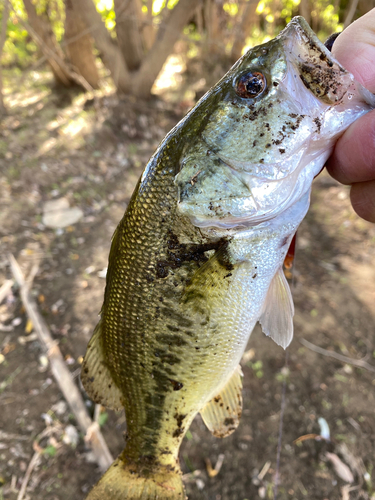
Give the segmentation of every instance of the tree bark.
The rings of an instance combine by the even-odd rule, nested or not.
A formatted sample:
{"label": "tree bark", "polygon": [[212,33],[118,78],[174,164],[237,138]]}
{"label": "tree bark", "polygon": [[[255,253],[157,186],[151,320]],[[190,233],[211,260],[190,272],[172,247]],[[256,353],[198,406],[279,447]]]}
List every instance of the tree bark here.
{"label": "tree bark", "polygon": [[220,46],[222,41],[222,37],[220,36],[219,23],[218,6],[216,0],[205,0],[204,7],[204,17],[206,28],[207,33],[206,44],[207,48],[207,52],[211,54],[216,54],[220,52]]}
{"label": "tree bark", "polygon": [[368,12],[373,8],[375,8],[375,0],[359,0],[358,7],[358,17],[361,17]]}
{"label": "tree bark", "polygon": [[146,56],[139,70],[134,76],[132,83],[132,93],[137,96],[142,97],[149,97],[152,86],[163,66],[167,58],[172,51],[174,46],[180,35],[181,31],[200,2],[202,0],[180,0],[172,11],[166,22],[160,26],[155,43]]}
{"label": "tree bark", "polygon": [[1,29],[0,40],[0,118],[6,114],[6,110],[3,99],[3,88],[2,71],[1,58],[6,38],[7,24],[9,16],[10,6],[9,2],[5,1],[3,8],[2,17]]}
{"label": "tree bark", "polygon": [[303,17],[304,17],[308,24],[310,24],[311,20],[311,6],[309,0],[302,0],[300,1],[299,10],[299,14]]}
{"label": "tree bark", "polygon": [[74,7],[74,0],[65,0],[65,29],[66,51],[74,70],[84,78],[93,89],[99,88],[99,76],[94,57],[92,40],[89,34],[80,35],[85,31],[85,26],[79,14]]}
{"label": "tree bark", "polygon": [[104,64],[110,71],[115,84],[117,88],[120,92],[131,93],[131,85],[129,72],[118,46],[113,42],[92,0],[74,0],[74,6],[79,13],[87,29],[90,29],[96,45]]}
{"label": "tree bark", "polygon": [[74,81],[71,76],[71,74],[64,60],[64,55],[57,42],[49,22],[37,15],[35,8],[31,1],[32,0],[23,0],[26,12],[27,12],[29,24],[32,29],[31,35],[40,47],[48,62],[52,70],[56,83],[68,87],[72,85]]}
{"label": "tree bark", "polygon": [[152,15],[153,0],[147,0],[147,12],[146,23],[143,29],[143,36],[145,48],[147,51],[150,50],[155,40],[155,28],[153,24],[153,13]]}
{"label": "tree bark", "polygon": [[202,38],[204,34],[204,26],[203,13],[203,9],[202,5],[198,5],[197,9],[195,14],[197,27],[197,31]]}
{"label": "tree bark", "polygon": [[253,24],[258,3],[258,0],[248,0],[243,13],[242,18],[237,28],[231,52],[231,60],[235,61],[241,57],[243,46],[244,48],[245,40],[249,33],[250,29]]}
{"label": "tree bark", "polygon": [[114,0],[114,5],[116,16],[116,28],[117,38],[120,50],[125,60],[128,69],[131,71],[137,70],[141,64],[143,56],[143,44],[141,26],[140,20],[142,15],[141,6],[137,0]]}
{"label": "tree bark", "polygon": [[343,27],[344,29],[350,25],[355,15],[358,3],[358,0],[351,0],[348,7],[344,22],[344,26]]}

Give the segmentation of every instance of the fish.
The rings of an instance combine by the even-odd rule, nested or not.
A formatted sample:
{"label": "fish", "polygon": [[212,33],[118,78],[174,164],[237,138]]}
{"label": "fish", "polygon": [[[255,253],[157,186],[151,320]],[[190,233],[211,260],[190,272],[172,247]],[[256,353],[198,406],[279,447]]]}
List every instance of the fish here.
{"label": "fish", "polygon": [[297,17],[273,40],[249,50],[167,135],[147,164],[112,240],[101,316],[84,356],[81,378],[87,393],[95,402],[114,409],[125,408],[127,427],[124,450],[87,496],[87,500],[181,500],[186,498],[178,458],[181,441],[198,411],[213,436],[224,437],[234,432],[240,421],[242,409],[242,376],[240,361],[255,324],[259,322],[264,333],[285,349],[293,338],[293,299],[283,271],[283,263],[293,238],[308,209],[312,182],[322,169],[338,138],[351,123],[374,107],[374,96],[334,59],[303,18]]}

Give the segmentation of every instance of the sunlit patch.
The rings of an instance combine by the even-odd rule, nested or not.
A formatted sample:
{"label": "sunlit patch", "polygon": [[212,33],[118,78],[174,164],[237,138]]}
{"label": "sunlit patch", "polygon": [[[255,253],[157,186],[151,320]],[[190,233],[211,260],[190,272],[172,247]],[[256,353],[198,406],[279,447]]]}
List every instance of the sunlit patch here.
{"label": "sunlit patch", "polygon": [[87,127],[87,123],[85,119],[82,117],[80,117],[75,120],[71,121],[60,129],[63,135],[71,138],[75,136],[80,133],[83,129]]}
{"label": "sunlit patch", "polygon": [[157,94],[161,94],[167,89],[172,89],[176,88],[181,84],[182,80],[182,74],[186,67],[182,57],[178,55],[174,54],[169,56],[164,65],[158,77],[154,83],[152,90],[152,93]]}
{"label": "sunlit patch", "polygon": [[52,150],[56,145],[57,141],[55,138],[50,138],[44,142],[40,147],[38,150],[38,152],[37,156],[41,156]]}
{"label": "sunlit patch", "polygon": [[36,91],[33,89],[19,93],[14,93],[16,94],[6,96],[5,103],[9,108],[16,107],[26,107],[36,103],[40,101],[50,94],[51,92],[50,90],[40,91]]}
{"label": "sunlit patch", "polygon": [[85,135],[92,130],[92,124],[88,121],[86,116],[79,116],[73,120],[69,115],[64,117],[59,117],[48,124],[47,129],[51,131],[58,129],[59,138],[49,138],[43,142],[38,151],[37,156],[41,156],[49,152],[53,149],[61,145],[68,140],[71,148],[78,148],[83,144]]}

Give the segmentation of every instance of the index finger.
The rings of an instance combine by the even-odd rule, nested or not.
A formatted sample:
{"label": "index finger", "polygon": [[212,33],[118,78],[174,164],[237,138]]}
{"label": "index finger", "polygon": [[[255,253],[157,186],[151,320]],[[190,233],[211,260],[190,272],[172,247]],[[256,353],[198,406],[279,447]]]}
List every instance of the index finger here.
{"label": "index finger", "polygon": [[358,182],[370,181],[375,179],[375,109],[353,123],[338,141],[332,154],[326,165],[329,172],[335,179],[344,184],[352,184]]}

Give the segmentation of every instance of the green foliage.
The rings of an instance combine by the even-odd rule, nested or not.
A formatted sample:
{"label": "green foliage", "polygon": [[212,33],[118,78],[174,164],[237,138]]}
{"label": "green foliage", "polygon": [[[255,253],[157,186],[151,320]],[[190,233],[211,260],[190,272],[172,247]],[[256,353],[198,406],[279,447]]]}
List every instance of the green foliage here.
{"label": "green foliage", "polygon": [[115,17],[114,4],[113,0],[95,0],[96,7],[98,11],[101,15],[104,22],[108,30],[114,34],[115,34],[114,29],[116,24]]}
{"label": "green foliage", "polygon": [[257,378],[262,378],[264,374],[263,369],[263,364],[261,360],[259,360],[255,362],[247,362],[246,365],[252,368]]}
{"label": "green foliage", "polygon": [[[244,45],[248,48],[271,39],[282,30],[292,17],[301,13],[301,0],[258,0],[256,12],[245,35]],[[41,53],[22,21],[27,21],[23,0],[12,0],[12,9],[9,16],[7,27],[7,36],[1,60],[2,65],[6,67],[16,67],[23,69],[33,64],[40,59]],[[343,21],[348,10],[349,0],[338,0],[334,3],[330,0],[306,0],[312,27],[322,41],[332,33],[341,30]],[[222,51],[230,52],[236,34],[243,18],[243,14],[250,0],[225,0],[221,2],[215,2],[217,21],[221,33],[209,43],[218,45]],[[209,29],[210,19],[205,19],[206,11],[202,2],[201,18],[195,13],[191,14],[190,24],[183,29],[184,38],[189,40],[186,49],[188,57],[197,56],[204,45]],[[65,4],[63,0],[33,0],[37,13],[48,20],[55,35],[57,42],[64,43]],[[116,38],[116,17],[114,9],[114,0],[93,0],[95,5],[112,37]],[[153,0],[152,7],[153,22],[156,27],[166,18],[165,10],[171,10],[177,5],[179,0]],[[141,0],[142,12],[147,17],[149,1]],[[0,2],[0,23],[4,10],[4,2]],[[358,7],[357,14],[364,14],[363,7]]]}
{"label": "green foliage", "polygon": [[238,5],[239,4],[229,2],[225,2],[223,6],[223,10],[231,16],[233,17],[237,16],[239,10]]}
{"label": "green foliage", "polygon": [[44,447],[43,453],[48,456],[53,457],[56,455],[57,451],[56,447],[52,445],[48,445],[45,449]]}
{"label": "green foliage", "polygon": [[[13,8],[10,12],[7,25],[7,35],[1,59],[1,64],[5,67],[13,66],[16,65],[22,68],[27,66],[36,59],[37,47],[25,28],[22,23],[22,20],[26,19],[27,17],[21,0],[13,0]],[[0,3],[0,24],[2,19],[4,11],[4,5]]]}
{"label": "green foliage", "polygon": [[192,432],[191,434],[190,430],[187,431],[185,436],[188,441],[189,439],[189,441],[193,439]]}
{"label": "green foliage", "polygon": [[[153,3],[153,9],[152,7],[153,12],[153,16],[158,16],[165,7],[166,5],[166,0],[154,0]],[[167,7],[168,9],[172,9],[177,5],[178,1],[179,0],[169,0]]]}
{"label": "green foliage", "polygon": [[36,2],[34,2],[37,14],[44,17],[48,18],[54,33],[58,42],[60,42],[63,38],[64,33],[65,11],[64,0],[39,0]]}
{"label": "green foliage", "polygon": [[107,412],[103,412],[101,413],[100,413],[98,421],[100,427],[102,427],[107,422],[108,418],[108,414]]}
{"label": "green foliage", "polygon": [[[40,56],[40,52],[36,44],[27,30],[23,22],[27,22],[27,15],[22,0],[12,0],[12,8],[9,14],[7,26],[7,35],[2,56],[1,62],[4,67],[16,66],[24,69],[37,61]],[[34,3],[38,15],[46,17],[50,23],[58,42],[63,39],[65,14],[64,0],[39,0]],[[0,23],[2,18],[4,10],[4,6],[2,2],[0,4]]]}
{"label": "green foliage", "polygon": [[[266,32],[270,28],[269,24],[273,25],[272,30],[272,36],[276,35],[291,20],[293,16],[301,14],[299,10],[300,6],[301,0],[281,0],[276,3],[275,0],[261,0],[258,4],[256,12],[261,18],[263,22],[263,27]],[[311,22],[318,35],[325,38],[334,32],[342,31],[342,25],[339,18],[341,3],[344,3],[344,0],[335,4],[329,0],[311,0],[309,5],[310,7]]]}

